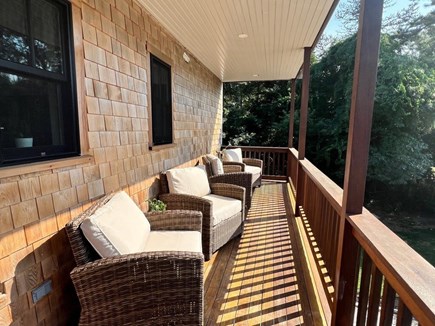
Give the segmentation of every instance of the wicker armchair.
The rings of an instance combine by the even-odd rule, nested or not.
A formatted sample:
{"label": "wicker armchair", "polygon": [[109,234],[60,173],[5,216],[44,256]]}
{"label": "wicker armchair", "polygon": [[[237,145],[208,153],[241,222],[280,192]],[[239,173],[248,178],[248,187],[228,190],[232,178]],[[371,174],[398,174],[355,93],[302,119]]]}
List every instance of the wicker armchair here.
{"label": "wicker armchair", "polygon": [[203,219],[202,224],[202,243],[204,256],[205,260],[209,260],[214,252],[224,245],[230,240],[240,234],[243,229],[245,188],[231,184],[217,183],[210,183],[211,193],[213,194],[237,199],[242,201],[242,209],[240,212],[216,225],[213,222],[213,205],[211,201],[197,196],[182,194],[177,194],[169,193],[169,188],[166,173],[162,172],[160,176],[161,191],[159,197],[159,199],[166,203],[168,209],[175,210],[193,210],[202,212]]}
{"label": "wicker armchair", "polygon": [[[206,169],[209,179],[210,184],[217,183],[224,183],[236,185],[245,188],[245,208],[246,206],[245,214],[250,209],[252,201],[252,175],[247,172],[241,172],[242,168],[240,165],[223,164],[224,174],[214,175],[212,167],[211,156],[205,155],[202,159]],[[230,163],[229,161],[224,163]]]}
{"label": "wicker armchair", "polygon": [[[124,255],[108,258],[100,258],[96,252],[83,235],[80,226],[84,219],[91,215],[108,201],[112,195],[100,199],[97,203],[67,224],[66,229],[77,266],[70,274],[75,287],[82,309],[80,319],[80,325],[171,325],[179,324],[186,325],[203,325],[203,267],[204,259],[202,253],[188,252],[148,252]],[[163,213],[147,213],[147,218],[151,225],[151,230],[179,230],[202,231],[202,217],[200,212],[186,211],[168,211]]]}
{"label": "wicker armchair", "polygon": [[[241,172],[247,172],[253,174],[252,181],[252,186],[253,188],[261,186],[261,182],[263,169],[263,162],[261,159],[249,158],[242,158],[242,162],[232,161],[225,161],[225,153],[223,163],[225,169],[228,169],[228,166],[232,166],[233,170],[236,166],[241,169]],[[229,148],[232,149],[237,149],[235,148]]]}

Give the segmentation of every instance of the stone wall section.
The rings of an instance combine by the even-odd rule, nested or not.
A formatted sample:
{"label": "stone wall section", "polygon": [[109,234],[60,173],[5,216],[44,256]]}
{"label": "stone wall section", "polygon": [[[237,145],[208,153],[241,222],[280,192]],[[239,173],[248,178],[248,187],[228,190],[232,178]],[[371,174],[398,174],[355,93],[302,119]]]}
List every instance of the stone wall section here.
{"label": "stone wall section", "polygon": [[[190,54],[190,64],[183,61],[182,54],[187,50],[178,42],[134,0],[72,0],[74,13],[74,31],[81,30],[81,35],[75,35],[77,83],[83,85],[83,92],[78,94],[82,112],[81,133],[87,135],[87,146],[81,150],[92,157],[89,163],[49,169],[0,178],[0,325],[59,325],[73,323],[78,316],[79,307],[69,275],[75,264],[63,226],[72,218],[91,205],[93,201],[104,194],[123,189],[143,208],[147,208],[146,200],[157,195],[159,190],[157,177],[160,171],[178,166],[192,166],[200,160],[200,156],[218,150],[222,121],[222,82]],[[149,80],[147,42],[173,61],[174,92],[174,146],[150,150],[149,127],[150,113],[148,91]],[[47,279],[52,279],[53,292],[34,305],[30,291]]]}

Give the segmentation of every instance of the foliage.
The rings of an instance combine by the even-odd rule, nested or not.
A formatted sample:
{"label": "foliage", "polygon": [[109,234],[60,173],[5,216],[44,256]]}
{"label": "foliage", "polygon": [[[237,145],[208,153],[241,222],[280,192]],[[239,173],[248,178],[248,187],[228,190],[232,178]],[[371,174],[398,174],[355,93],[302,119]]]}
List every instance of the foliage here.
{"label": "foliage", "polygon": [[[360,0],[349,0],[347,1],[341,2],[337,9],[336,15],[341,23],[341,30],[344,37],[349,37],[356,33],[358,28],[358,21],[360,10]],[[393,32],[403,28],[403,26],[409,26],[403,22],[414,22],[417,18],[418,6],[419,0],[411,0],[409,6],[396,13],[388,15],[384,15],[382,22],[382,31],[386,33],[393,33]],[[384,0],[383,7],[385,11],[396,4],[396,0]]]}
{"label": "foliage", "polygon": [[232,145],[260,145],[265,146],[274,144],[275,141],[279,141],[279,145],[287,145],[287,135],[282,139],[277,139],[276,130],[276,125],[282,123],[282,119],[287,119],[287,129],[288,127],[288,108],[289,96],[288,89],[289,85],[288,81],[263,81],[256,82],[228,83],[224,84],[224,123],[223,127],[224,131],[223,143],[227,145],[230,141]]}
{"label": "foliage", "polygon": [[148,200],[149,206],[150,211],[166,211],[166,209],[167,205],[163,202],[162,201],[155,198],[154,199]]}
{"label": "foliage", "polygon": [[[416,9],[416,0],[409,7],[385,20],[381,44],[372,128],[367,187],[367,201],[392,199],[400,206],[400,196],[409,198],[418,194],[425,198],[419,201],[421,209],[435,212],[432,195],[435,191],[435,181],[431,169],[435,164],[435,54],[435,9],[425,16],[418,16]],[[328,49],[326,45],[312,65],[307,138],[307,157],[340,185],[343,179],[346,151],[349,115],[353,78],[355,43],[355,35],[349,31],[344,38],[324,41],[334,43]],[[286,146],[288,134],[288,82],[253,82],[224,85],[224,122],[225,141],[245,145]],[[351,0],[342,18],[349,18],[356,13],[355,1]],[[299,109],[299,97],[295,108]],[[298,109],[295,118],[297,127]],[[300,95],[300,84],[296,92]]]}

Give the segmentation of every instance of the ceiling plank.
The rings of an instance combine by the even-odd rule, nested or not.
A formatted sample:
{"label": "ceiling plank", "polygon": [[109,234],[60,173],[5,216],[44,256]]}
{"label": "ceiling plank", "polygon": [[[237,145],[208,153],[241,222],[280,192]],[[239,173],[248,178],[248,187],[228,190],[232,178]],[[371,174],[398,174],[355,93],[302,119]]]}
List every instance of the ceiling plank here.
{"label": "ceiling plank", "polygon": [[[138,0],[152,16],[156,18],[189,52],[206,66],[219,78],[224,81],[277,80],[295,78],[303,62],[303,48],[312,46],[325,21],[329,16],[330,10],[338,0],[178,0]],[[249,37],[242,39],[237,36],[243,32]]]}

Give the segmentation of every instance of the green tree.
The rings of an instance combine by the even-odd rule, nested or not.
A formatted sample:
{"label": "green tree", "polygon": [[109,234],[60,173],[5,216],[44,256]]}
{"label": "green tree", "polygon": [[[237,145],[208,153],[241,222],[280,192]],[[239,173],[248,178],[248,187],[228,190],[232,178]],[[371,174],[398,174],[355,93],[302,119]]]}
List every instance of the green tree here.
{"label": "green tree", "polygon": [[289,81],[262,81],[256,82],[228,83],[224,84],[224,136],[223,143],[226,144],[230,143],[235,145],[272,146],[276,140],[280,143],[273,146],[283,146],[287,144],[287,136],[283,139],[278,139],[276,132],[276,127],[282,120],[287,119],[287,125],[286,130],[288,130],[288,123]]}
{"label": "green tree", "polygon": [[[411,194],[410,188],[416,193],[435,194],[435,184],[432,169],[434,165],[435,143],[435,73],[434,62],[435,34],[434,25],[435,19],[434,10],[422,17],[416,14],[416,3],[414,0],[409,7],[395,15],[394,29],[385,27],[381,40],[381,47],[371,140],[368,176],[368,201],[383,193],[396,193],[398,198],[405,193]],[[312,65],[307,140],[307,157],[340,185],[343,179],[347,142],[349,112],[350,108],[353,77],[355,44],[355,35],[351,35],[322,50],[322,56]],[[286,146],[288,131],[288,83],[280,82],[276,85],[272,82],[226,84],[224,88],[225,123],[226,141],[232,141],[236,144],[257,145]],[[435,211],[434,203],[425,206]],[[355,12],[355,7],[349,7],[349,13]],[[394,26],[391,20],[386,26]],[[298,101],[296,116],[300,105]]]}

